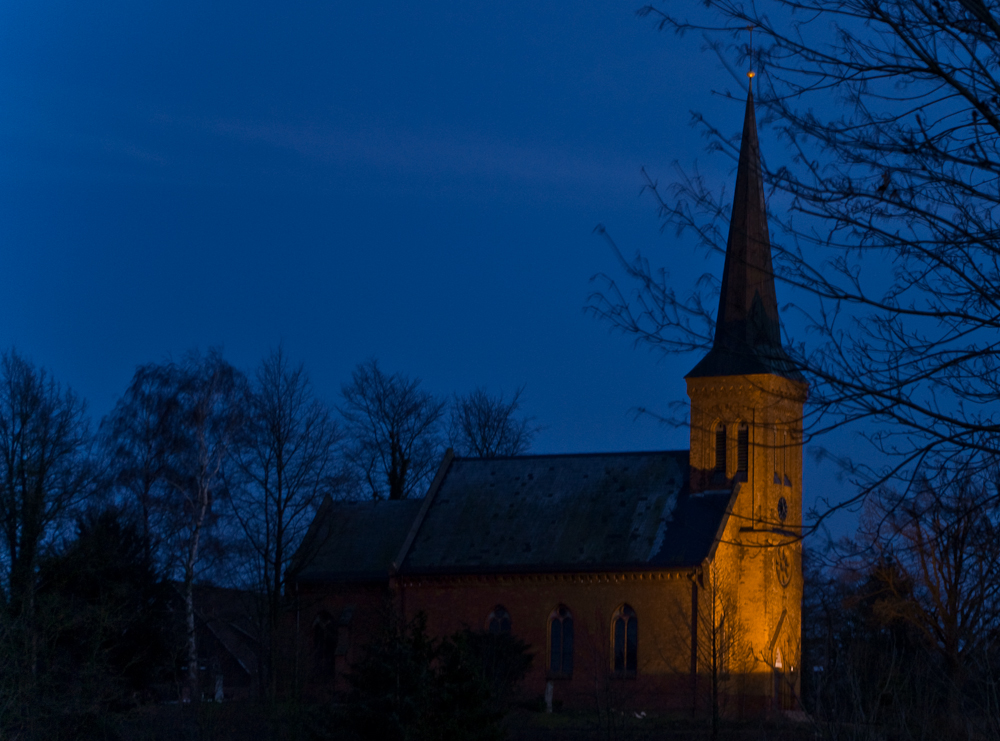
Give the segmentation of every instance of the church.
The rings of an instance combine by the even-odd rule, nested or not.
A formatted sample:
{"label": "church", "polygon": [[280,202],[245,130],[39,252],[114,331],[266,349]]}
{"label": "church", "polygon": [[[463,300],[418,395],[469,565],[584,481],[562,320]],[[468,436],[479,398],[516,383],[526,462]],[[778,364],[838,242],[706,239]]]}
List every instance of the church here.
{"label": "church", "polygon": [[795,709],[800,688],[802,575],[801,544],[802,494],[801,424],[807,387],[782,347],[752,92],[747,100],[713,347],[685,377],[690,403],[690,450],[523,456],[487,459],[458,457],[448,450],[423,500],[324,503],[308,534],[309,553],[294,574],[309,687],[345,690],[344,676],[378,626],[388,601],[406,620],[423,611],[431,636],[445,636],[465,627],[514,634],[531,645],[535,660],[523,686],[528,696],[548,696],[566,707],[590,707],[606,698],[617,708],[705,711],[707,694],[714,693],[724,714],[745,715]]}

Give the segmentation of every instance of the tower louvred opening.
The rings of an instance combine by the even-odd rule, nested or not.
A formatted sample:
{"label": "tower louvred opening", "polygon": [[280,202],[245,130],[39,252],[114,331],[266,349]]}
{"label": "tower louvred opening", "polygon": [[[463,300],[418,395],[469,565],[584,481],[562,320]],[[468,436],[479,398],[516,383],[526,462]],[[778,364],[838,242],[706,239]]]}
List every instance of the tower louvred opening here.
{"label": "tower louvred opening", "polygon": [[715,455],[714,480],[719,481],[725,478],[726,468],[727,439],[725,425],[719,424],[716,429],[715,436]]}
{"label": "tower louvred opening", "polygon": [[737,478],[742,481],[746,481],[747,479],[749,460],[749,429],[747,423],[741,423],[738,429],[737,438]]}

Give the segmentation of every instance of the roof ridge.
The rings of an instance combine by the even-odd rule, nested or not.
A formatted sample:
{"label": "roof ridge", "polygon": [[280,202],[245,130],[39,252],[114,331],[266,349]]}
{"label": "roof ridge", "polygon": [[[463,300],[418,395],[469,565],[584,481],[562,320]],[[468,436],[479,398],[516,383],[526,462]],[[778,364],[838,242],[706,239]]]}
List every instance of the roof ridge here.
{"label": "roof ridge", "polygon": [[398,572],[404,563],[413,542],[441,484],[451,464],[455,457],[453,449],[449,447],[446,451],[435,477],[423,499],[423,503],[413,522],[396,558],[390,564],[390,575]]}

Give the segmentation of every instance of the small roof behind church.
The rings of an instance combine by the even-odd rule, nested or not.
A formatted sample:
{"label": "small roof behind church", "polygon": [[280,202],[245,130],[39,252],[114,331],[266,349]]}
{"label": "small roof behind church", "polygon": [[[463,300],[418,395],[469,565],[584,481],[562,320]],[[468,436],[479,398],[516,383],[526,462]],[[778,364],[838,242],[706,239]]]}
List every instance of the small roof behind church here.
{"label": "small roof behind church", "polygon": [[453,458],[420,520],[400,571],[409,574],[536,572],[668,568],[699,564],[710,552],[729,499],[728,495],[691,496],[688,491],[688,451],[532,456],[489,459]]}
{"label": "small roof behind church", "polygon": [[319,511],[294,560],[296,577],[302,582],[351,581],[377,581],[387,579],[393,562],[400,550],[422,504],[423,499],[396,501],[326,501]]}

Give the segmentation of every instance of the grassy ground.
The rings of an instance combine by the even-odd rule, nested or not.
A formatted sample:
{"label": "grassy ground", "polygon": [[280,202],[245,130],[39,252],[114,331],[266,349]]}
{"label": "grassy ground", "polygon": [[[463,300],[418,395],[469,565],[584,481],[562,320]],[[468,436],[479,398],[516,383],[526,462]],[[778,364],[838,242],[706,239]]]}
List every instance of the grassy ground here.
{"label": "grassy ground", "polygon": [[[182,706],[178,705],[140,708],[118,717],[116,721],[89,738],[119,741],[304,741],[315,741],[316,708],[284,706],[271,710],[252,703],[228,703],[221,705]],[[601,718],[594,713],[565,711],[550,714],[517,709],[507,717],[510,741],[651,741],[658,740],[699,741],[712,739],[708,720],[671,716],[661,716]],[[722,723],[717,737],[718,741],[810,741],[814,738],[813,729],[807,724],[756,722]],[[333,728],[332,741],[336,741],[336,732]]]}
{"label": "grassy ground", "polygon": [[[681,741],[707,741],[712,738],[711,727],[707,719],[692,720],[688,717],[648,715],[642,718],[620,716],[616,718],[602,718],[593,713],[560,712],[551,714],[516,711],[508,719],[511,741],[630,741],[676,740]],[[808,724],[759,722],[721,722],[716,738],[720,741],[802,741],[814,739],[813,730]]]}

